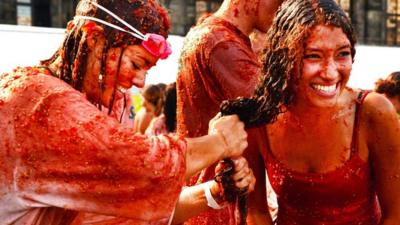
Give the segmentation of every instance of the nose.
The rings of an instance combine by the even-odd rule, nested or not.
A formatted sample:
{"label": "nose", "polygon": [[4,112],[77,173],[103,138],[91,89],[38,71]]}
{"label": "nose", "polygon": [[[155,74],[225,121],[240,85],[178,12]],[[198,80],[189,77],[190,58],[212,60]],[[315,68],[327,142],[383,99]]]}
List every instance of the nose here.
{"label": "nose", "polygon": [[143,87],[145,83],[145,79],[147,74],[147,70],[141,70],[137,72],[136,73],[135,75],[132,79],[132,83],[139,87]]}
{"label": "nose", "polygon": [[321,74],[321,77],[327,80],[334,80],[338,78],[339,76],[338,66],[336,62],[332,59],[327,59],[327,60],[324,66],[323,70]]}

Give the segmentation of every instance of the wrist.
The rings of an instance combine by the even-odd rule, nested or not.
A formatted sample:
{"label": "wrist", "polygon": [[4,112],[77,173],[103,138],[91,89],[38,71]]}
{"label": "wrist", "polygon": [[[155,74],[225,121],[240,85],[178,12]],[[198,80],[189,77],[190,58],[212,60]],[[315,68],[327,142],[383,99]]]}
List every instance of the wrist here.
{"label": "wrist", "polygon": [[221,209],[225,206],[224,202],[225,203],[220,196],[220,191],[216,182],[212,181],[207,183],[206,183],[203,188],[204,188],[204,192],[207,203],[207,204],[210,208],[217,209]]}
{"label": "wrist", "polygon": [[222,192],[222,186],[218,183],[214,181],[211,181],[210,188],[211,193],[216,202],[220,205],[223,205],[225,203]]}
{"label": "wrist", "polygon": [[225,138],[221,132],[219,131],[215,131],[209,136],[213,136],[215,144],[216,151],[218,151],[220,152],[220,156],[219,160],[223,159],[227,157],[229,157],[229,153],[227,145]]}

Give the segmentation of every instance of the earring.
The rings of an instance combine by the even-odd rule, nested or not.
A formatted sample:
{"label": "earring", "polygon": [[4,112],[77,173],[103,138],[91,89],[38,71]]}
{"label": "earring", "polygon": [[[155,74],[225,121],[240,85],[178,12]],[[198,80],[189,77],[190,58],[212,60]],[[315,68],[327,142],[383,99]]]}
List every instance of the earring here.
{"label": "earring", "polygon": [[98,81],[100,93],[101,93],[99,97],[99,98],[97,105],[98,103],[98,109],[101,110],[102,110],[101,95],[103,92],[103,78],[104,78],[103,74],[100,73],[98,77]]}

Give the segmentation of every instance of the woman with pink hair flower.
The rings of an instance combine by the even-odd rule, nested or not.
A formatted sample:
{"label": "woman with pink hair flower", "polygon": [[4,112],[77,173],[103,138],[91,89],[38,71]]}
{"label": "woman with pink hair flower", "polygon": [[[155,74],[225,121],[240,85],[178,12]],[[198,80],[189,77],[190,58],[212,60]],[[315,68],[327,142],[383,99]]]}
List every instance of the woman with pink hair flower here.
{"label": "woman with pink hair flower", "polygon": [[[237,116],[216,118],[210,122],[210,131],[208,135],[194,139],[185,139],[171,135],[164,135],[156,137],[135,135],[132,129],[124,127],[117,120],[122,117],[114,113],[116,102],[124,101],[124,92],[132,86],[143,87],[146,71],[156,64],[158,60],[167,58],[171,50],[166,40],[169,24],[166,12],[153,0],[80,0],[75,17],[68,25],[64,42],[51,58],[34,67],[18,68],[10,73],[0,74],[0,174],[0,224],[70,224],[79,212],[88,212],[129,218],[137,224],[165,224],[169,221],[185,179],[200,170],[223,158],[239,156],[247,146],[247,134]],[[106,107],[108,115],[102,112]]]}

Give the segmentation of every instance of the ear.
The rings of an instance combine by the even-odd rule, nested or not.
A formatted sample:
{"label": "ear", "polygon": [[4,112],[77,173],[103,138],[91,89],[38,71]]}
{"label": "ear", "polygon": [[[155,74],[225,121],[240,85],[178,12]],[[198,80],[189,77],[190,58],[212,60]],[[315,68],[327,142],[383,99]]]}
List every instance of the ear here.
{"label": "ear", "polygon": [[94,22],[90,21],[88,21],[81,28],[83,33],[86,37],[87,44],[89,49],[94,49],[96,45],[100,40],[102,43],[105,38],[104,35],[104,28],[98,25]]}

